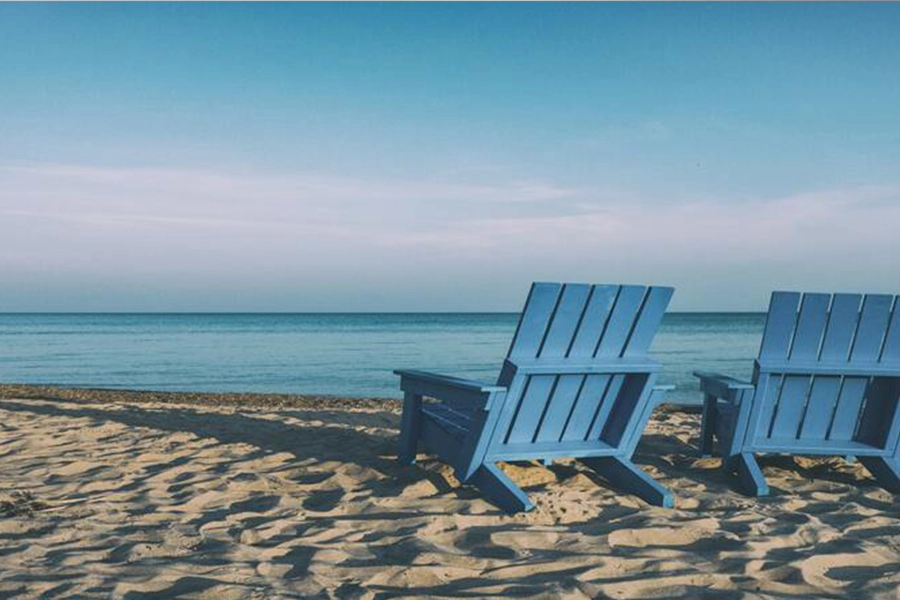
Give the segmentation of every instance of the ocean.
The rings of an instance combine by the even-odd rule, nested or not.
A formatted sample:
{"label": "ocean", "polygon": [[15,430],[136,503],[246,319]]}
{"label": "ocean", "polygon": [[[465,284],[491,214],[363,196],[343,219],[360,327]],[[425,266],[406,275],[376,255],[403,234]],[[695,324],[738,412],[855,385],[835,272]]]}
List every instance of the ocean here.
{"label": "ocean", "polygon": [[[78,387],[175,391],[301,393],[365,397],[399,397],[398,380],[391,370],[399,368],[417,368],[494,382],[514,331],[518,314],[429,313],[349,314],[29,314],[0,314],[0,382]],[[749,377],[764,325],[765,314],[673,313],[666,316],[650,352],[664,367],[660,382],[677,385],[668,401],[690,404],[701,400],[692,370],[714,370],[741,377]]]}

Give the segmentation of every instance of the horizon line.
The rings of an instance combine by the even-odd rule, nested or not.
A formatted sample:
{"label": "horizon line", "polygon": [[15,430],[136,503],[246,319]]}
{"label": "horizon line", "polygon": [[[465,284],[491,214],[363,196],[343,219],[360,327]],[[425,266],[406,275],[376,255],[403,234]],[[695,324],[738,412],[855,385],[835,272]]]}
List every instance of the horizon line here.
{"label": "horizon line", "polygon": [[[0,311],[0,315],[146,315],[467,315],[519,315],[522,311],[128,311]],[[765,314],[766,310],[750,311],[706,310],[679,310],[668,311],[664,314],[730,314],[734,315],[759,314]]]}

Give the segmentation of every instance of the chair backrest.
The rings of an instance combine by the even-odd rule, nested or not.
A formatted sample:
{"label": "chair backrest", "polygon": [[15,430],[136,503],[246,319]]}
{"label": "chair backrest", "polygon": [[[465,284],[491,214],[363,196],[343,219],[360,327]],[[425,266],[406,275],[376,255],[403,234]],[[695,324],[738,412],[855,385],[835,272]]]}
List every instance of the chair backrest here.
{"label": "chair backrest", "polygon": [[750,435],[759,442],[783,445],[793,439],[812,447],[846,449],[848,441],[884,449],[896,440],[894,417],[900,380],[900,305],[896,296],[880,295],[802,293],[778,291],[772,294],[767,320],[754,375],[757,386],[758,418],[751,425]]}
{"label": "chair backrest", "polygon": [[567,444],[579,455],[586,456],[599,446],[607,448],[619,444],[634,410],[660,366],[648,358],[647,353],[673,292],[673,288],[626,285],[606,285],[535,283],[531,289],[498,381],[509,389],[491,444],[490,454],[501,454],[508,459],[540,456],[542,451],[554,445]]}

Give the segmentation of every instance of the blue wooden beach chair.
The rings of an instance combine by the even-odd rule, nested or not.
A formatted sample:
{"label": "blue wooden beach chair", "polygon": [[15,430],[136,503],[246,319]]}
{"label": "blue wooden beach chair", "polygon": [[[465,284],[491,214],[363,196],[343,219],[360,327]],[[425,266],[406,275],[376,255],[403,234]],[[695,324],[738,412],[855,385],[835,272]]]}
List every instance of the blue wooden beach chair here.
{"label": "blue wooden beach chair", "polygon": [[726,469],[737,472],[742,484],[751,493],[760,497],[769,491],[754,455],[769,453],[783,454],[856,456],[884,488],[900,492],[900,412],[897,408],[900,391],[900,300],[888,295],[826,294],[775,292],[772,296],[759,355],[751,383],[712,373],[695,372],[705,395],[700,445],[702,455],[710,454],[717,438]]}
{"label": "blue wooden beach chair", "polygon": [[535,283],[532,287],[496,386],[413,370],[395,371],[405,394],[399,460],[407,465],[413,462],[420,444],[452,465],[459,480],[477,486],[485,496],[509,513],[533,508],[526,494],[497,466],[498,461],[550,460],[567,457],[577,458],[607,480],[653,504],[672,507],[673,495],[630,461],[651,412],[671,386],[655,386],[659,366],[646,355],[673,292],[672,288],[635,286]]}

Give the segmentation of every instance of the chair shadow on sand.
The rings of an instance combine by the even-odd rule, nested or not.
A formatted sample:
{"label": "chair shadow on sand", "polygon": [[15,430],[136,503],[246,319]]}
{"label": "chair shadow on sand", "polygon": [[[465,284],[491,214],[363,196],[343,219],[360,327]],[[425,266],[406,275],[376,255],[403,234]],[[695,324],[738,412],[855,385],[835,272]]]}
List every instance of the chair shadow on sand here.
{"label": "chair shadow on sand", "polygon": [[[278,414],[304,421],[321,421],[329,425],[304,426],[237,412],[224,414],[181,407],[147,408],[130,404],[102,408],[93,402],[66,399],[40,402],[9,400],[0,401],[1,410],[75,419],[89,418],[97,425],[114,421],[130,427],[147,428],[166,434],[187,433],[222,444],[249,444],[257,450],[241,457],[241,461],[284,452],[296,459],[282,466],[284,471],[299,471],[292,478],[303,492],[331,475],[306,468],[312,462],[339,461],[375,470],[385,477],[365,484],[375,497],[397,498],[406,486],[425,480],[432,482],[439,495],[451,494],[464,499],[478,499],[477,491],[453,486],[439,473],[429,470],[430,460],[417,467],[402,466],[396,462],[396,414],[389,410],[354,413],[337,410],[281,410]],[[287,543],[296,545],[274,562],[289,566],[283,577],[289,580],[307,577],[317,547],[302,541],[307,532],[354,522],[412,519],[412,525],[382,531],[378,525],[366,533],[366,543],[376,550],[373,556],[348,558],[341,566],[349,568],[402,567],[412,564],[417,556],[434,550],[418,536],[423,520],[445,515],[441,503],[435,502],[433,511],[423,509],[420,501],[414,509],[380,510],[375,513],[345,514],[326,514],[343,501],[341,490],[319,490],[310,494],[302,504],[308,512],[288,531],[258,544],[263,549]],[[516,561],[516,551],[490,541],[494,533],[528,532],[530,524],[498,519],[495,523],[470,526],[457,544],[474,559]],[[488,577],[470,577],[443,585],[403,588],[387,585],[373,586],[388,596],[401,593],[491,596],[480,590],[498,584]],[[245,513],[264,513],[272,508],[272,497],[264,495],[241,499],[221,508],[205,510],[188,524],[195,529]],[[187,575],[156,592],[130,592],[124,596],[130,599],[162,598],[205,592],[219,583],[211,578]],[[575,575],[588,567],[523,576],[503,590],[503,597],[539,594],[565,574]],[[180,457],[133,475],[134,480],[115,491],[134,491],[162,471],[190,462],[190,457]],[[203,568],[221,565],[227,560],[224,549],[207,545],[219,543],[211,540],[187,560]],[[110,554],[110,561],[124,563],[133,545],[129,542]],[[555,561],[572,552],[545,550],[540,561]],[[266,517],[259,516],[241,521],[248,526],[260,526]],[[561,464],[552,468],[565,477],[576,470]],[[123,537],[134,534],[137,526],[125,525],[118,530]],[[609,512],[609,516],[631,515],[640,518],[635,509]],[[353,597],[355,584],[343,584],[347,594]],[[356,429],[388,429],[385,435]],[[224,473],[229,467],[227,462],[220,466]],[[340,537],[329,543],[340,545]],[[182,493],[170,486],[176,496]]]}
{"label": "chair shadow on sand", "polygon": [[[222,413],[178,406],[149,409],[136,404],[120,404],[106,410],[89,401],[73,399],[50,399],[40,402],[3,400],[0,404],[3,410],[26,412],[49,416],[92,419],[98,423],[117,422],[130,427],[147,428],[167,433],[190,433],[202,439],[213,439],[222,444],[247,444],[257,448],[259,453],[243,458],[248,459],[269,454],[286,453],[294,456],[299,467],[310,461],[321,462],[337,461],[373,469],[385,477],[370,486],[375,496],[396,497],[407,486],[423,479],[429,481],[440,495],[450,493],[461,499],[479,498],[478,492],[466,486],[456,486],[439,473],[428,468],[434,461],[425,461],[415,466],[398,465],[396,457],[398,415],[389,410],[357,412],[321,409],[312,410],[280,409],[277,414],[303,421],[320,421],[329,425],[310,425],[256,417],[243,412]],[[589,469],[579,469],[563,464],[554,464],[550,468],[561,480],[580,472],[601,487],[607,486],[603,479]],[[666,470],[666,461],[658,461],[639,450],[640,462],[652,464]],[[672,444],[681,444],[676,440],[659,436],[659,440],[668,454],[672,452]],[[310,473],[297,479],[300,484],[314,483],[322,474]],[[152,476],[158,471],[175,465],[167,464],[151,470],[147,475]],[[363,429],[387,429],[385,434],[371,433]],[[320,509],[333,503],[322,500]]]}
{"label": "chair shadow on sand", "polygon": [[301,423],[255,417],[245,412],[222,413],[182,407],[167,406],[159,409],[148,409],[135,404],[118,405],[108,410],[88,401],[68,399],[61,400],[54,399],[50,402],[2,400],[0,406],[3,410],[26,412],[49,416],[92,419],[98,423],[117,422],[130,427],[148,428],[167,433],[190,433],[202,439],[213,439],[222,444],[247,444],[257,448],[258,452],[242,458],[249,459],[270,454],[285,453],[294,455],[299,467],[311,460],[317,462],[340,461],[375,470],[385,477],[373,491],[391,496],[411,482],[424,476],[441,492],[451,492],[451,484],[438,474],[424,469],[409,469],[396,463],[396,434],[393,430],[382,435],[359,430],[363,429],[390,428],[398,417],[388,410],[381,412],[351,412],[339,410],[277,410],[278,414],[304,421],[320,421],[329,425],[308,426]]}
{"label": "chair shadow on sand", "polygon": [[[97,403],[75,399],[47,399],[39,403],[30,401],[2,400],[0,406],[3,410],[25,412],[49,416],[92,419],[98,423],[117,422],[130,427],[148,428],[166,433],[190,433],[202,439],[213,439],[222,444],[246,444],[256,447],[259,451],[241,460],[284,452],[294,456],[298,466],[304,466],[311,460],[317,462],[337,461],[373,469],[385,477],[371,487],[377,496],[395,497],[408,485],[426,478],[441,494],[454,493],[458,498],[471,499],[480,497],[476,491],[466,486],[455,486],[442,475],[428,468],[433,461],[425,461],[414,466],[399,465],[396,458],[398,415],[389,410],[374,412],[352,412],[340,410],[279,409],[277,414],[303,421],[320,421],[329,425],[310,425],[256,417],[243,412],[222,413],[178,406],[149,409],[136,404],[119,404],[109,409],[97,408]],[[606,487],[604,480],[592,471],[561,464],[555,464],[549,467],[561,480],[581,473],[602,487]],[[643,452],[644,442],[638,452],[641,462],[655,465],[663,470],[672,466]],[[654,436],[669,454],[680,441],[660,436]],[[299,477],[299,484],[314,483],[319,473]],[[359,429],[388,429],[385,434],[370,433]],[[153,469],[147,475],[152,476],[158,471],[175,465],[167,464]]]}
{"label": "chair shadow on sand", "polygon": [[[721,468],[721,459],[708,457],[703,460],[709,464],[701,467],[698,452],[700,431],[698,423],[687,443],[674,436],[661,433],[644,433],[636,452],[639,462],[656,467],[659,471],[749,498],[740,489],[733,476]],[[799,479],[810,481],[820,481],[849,486],[853,488],[874,489],[880,487],[871,475],[862,480],[850,470],[836,469],[833,463],[844,460],[839,458],[824,460],[820,457],[809,465],[797,456],[772,454],[758,457],[763,468],[772,467],[791,473]],[[772,496],[781,498],[794,492],[775,486]],[[673,408],[665,408],[654,413],[657,419]],[[753,500],[765,504],[765,497]]]}
{"label": "chair shadow on sand", "polygon": [[[28,412],[50,416],[93,419],[98,422],[111,421],[132,427],[148,428],[169,433],[191,433],[200,438],[214,439],[223,444],[247,444],[258,448],[260,455],[279,453],[291,454],[300,462],[312,460],[319,462],[338,461],[376,470],[386,478],[372,491],[394,496],[407,485],[423,478],[429,480],[441,494],[456,491],[458,496],[467,499],[478,497],[472,490],[453,486],[446,478],[422,465],[413,467],[398,464],[396,458],[398,415],[391,410],[350,412],[338,409],[273,409],[273,412],[302,421],[316,421],[329,424],[314,426],[255,417],[243,412],[221,413],[183,407],[144,408],[136,404],[123,404],[106,411],[90,401],[71,399],[49,399],[43,402],[3,400],[0,404],[3,410]],[[729,477],[719,469],[695,468],[696,454],[695,438],[686,444],[675,437],[656,433],[644,435],[635,454],[639,463],[656,467],[660,471],[706,484],[733,490]],[[861,482],[850,473],[838,471],[825,464],[801,465],[789,456],[774,456],[764,459],[763,464],[794,472],[800,478],[826,480],[837,484],[875,486],[874,480]],[[561,480],[580,472],[602,487],[607,487],[602,477],[587,469],[579,469],[563,464],[556,464],[549,467]],[[387,429],[385,434],[371,433],[360,429]]]}

